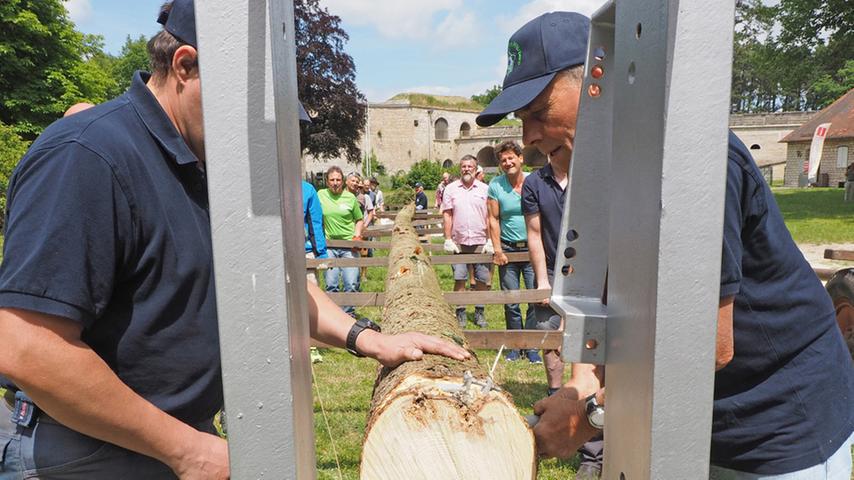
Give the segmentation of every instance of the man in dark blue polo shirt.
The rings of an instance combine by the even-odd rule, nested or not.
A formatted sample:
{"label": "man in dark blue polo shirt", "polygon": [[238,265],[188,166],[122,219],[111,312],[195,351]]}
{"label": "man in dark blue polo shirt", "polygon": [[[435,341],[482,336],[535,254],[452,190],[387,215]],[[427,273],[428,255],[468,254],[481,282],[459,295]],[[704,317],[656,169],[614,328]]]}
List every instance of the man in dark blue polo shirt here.
{"label": "man in dark blue polo shirt", "polygon": [[[835,311],[828,295],[789,235],[771,192],[745,146],[731,133],[729,143],[716,356],[715,394],[711,444],[711,479],[849,479],[851,474],[851,445],[854,428],[854,368],[835,320]],[[567,84],[568,76],[559,69],[548,71],[548,62],[533,63],[544,67],[506,89],[482,114],[488,123],[512,111],[523,120],[524,140],[555,160],[571,149],[581,82]],[[590,373],[587,381],[574,376],[567,388],[533,406],[540,419],[534,431],[541,455],[569,457],[578,445],[601,431],[600,415],[605,407],[605,388],[587,389],[597,381]],[[555,57],[573,41],[543,34],[543,43],[519,41],[520,30],[511,39],[512,58],[546,58],[529,50],[540,48]],[[560,26],[560,20],[541,23]]]}
{"label": "man in dark blue polo shirt", "polygon": [[[165,8],[158,20],[165,28],[148,43],[154,74],[136,73],[129,91],[116,99],[53,123],[33,144],[10,179],[3,265],[0,269],[0,329],[4,341],[0,353],[0,385],[8,389],[0,411],[0,478],[127,479],[175,478],[223,479],[229,476],[227,444],[214,434],[211,419],[223,405],[212,258],[193,0],[177,0]],[[342,346],[392,365],[421,357],[425,351],[462,359],[468,356],[461,348],[435,338],[413,334],[386,336],[346,316],[317,286],[309,285],[309,316],[317,339]]]}

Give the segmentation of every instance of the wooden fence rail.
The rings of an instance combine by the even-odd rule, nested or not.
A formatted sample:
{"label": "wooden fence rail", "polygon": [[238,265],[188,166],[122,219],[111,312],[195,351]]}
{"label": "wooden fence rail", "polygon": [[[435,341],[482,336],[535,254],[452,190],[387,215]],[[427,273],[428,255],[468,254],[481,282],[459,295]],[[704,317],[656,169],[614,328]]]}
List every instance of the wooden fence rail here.
{"label": "wooden fence rail", "polygon": [[[342,268],[353,267],[365,267],[388,266],[388,257],[361,257],[359,258],[336,258],[314,259],[306,259],[307,268],[313,269],[322,268],[331,268],[338,267]],[[431,256],[431,264],[436,265],[468,264],[487,263],[492,263],[493,254],[456,254],[454,255],[435,255]],[[528,252],[507,252],[508,261],[514,263],[530,261]]]}
{"label": "wooden fence rail", "polygon": [[824,254],[825,259],[839,260],[850,261],[854,261],[854,251],[846,250],[829,249],[825,249]]}
{"label": "wooden fence rail", "polygon": [[[464,305],[487,304],[491,305],[521,303],[539,303],[547,299],[551,294],[551,290],[545,289],[541,290],[505,290],[444,292],[444,300],[451,305]],[[353,293],[329,292],[330,297],[337,305],[346,305],[358,307],[375,306],[380,306],[384,304],[385,296],[384,292],[357,292]]]}
{"label": "wooden fence rail", "polygon": [[[502,345],[507,349],[539,349],[556,350],[562,348],[563,330],[540,331],[536,330],[464,330],[464,334],[471,348],[480,349],[489,349],[498,350]],[[323,348],[334,348],[327,344],[312,339],[311,345]]]}

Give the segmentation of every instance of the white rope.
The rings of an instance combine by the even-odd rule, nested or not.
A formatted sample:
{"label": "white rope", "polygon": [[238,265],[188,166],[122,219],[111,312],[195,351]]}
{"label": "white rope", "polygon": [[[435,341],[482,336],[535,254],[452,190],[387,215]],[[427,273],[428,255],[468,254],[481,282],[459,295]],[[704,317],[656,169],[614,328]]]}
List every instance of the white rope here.
{"label": "white rope", "polygon": [[505,347],[505,346],[506,345],[502,344],[498,351],[489,373],[489,378],[493,379],[493,374],[497,366],[498,362]]}
{"label": "white rope", "polygon": [[343,473],[341,468],[336,445],[331,430],[326,412],[323,403],[322,398],[314,368],[313,363],[310,362],[312,378],[314,384],[317,397],[321,410],[327,432],[328,433],[338,471],[338,478],[343,480]]}

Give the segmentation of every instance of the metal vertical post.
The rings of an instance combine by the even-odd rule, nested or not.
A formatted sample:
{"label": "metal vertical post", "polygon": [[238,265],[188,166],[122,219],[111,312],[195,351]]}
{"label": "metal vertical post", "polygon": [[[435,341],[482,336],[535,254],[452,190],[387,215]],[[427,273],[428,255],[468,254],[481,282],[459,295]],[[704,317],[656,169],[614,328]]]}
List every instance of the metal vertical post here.
{"label": "metal vertical post", "polygon": [[299,143],[293,16],[292,3],[281,0],[272,1],[269,19],[266,1],[196,0],[211,216],[223,374],[232,478],[315,478],[310,371],[303,229],[282,227],[286,225],[302,225]]}
{"label": "metal vertical post", "polygon": [[[594,308],[573,308],[574,304],[595,305],[596,272],[578,271],[588,258],[580,245],[573,257],[566,234],[575,228],[579,243],[591,227],[595,233],[598,219],[586,214],[576,195],[569,195],[556,270],[556,276],[567,275],[556,282],[553,303],[562,305],[567,322],[564,353],[568,360],[590,360],[591,347],[607,361],[607,387],[604,478],[625,480],[706,478],[708,474],[714,371],[714,350],[718,299],[726,159],[727,125],[732,48],[733,2],[708,2],[701,0],[652,0],[639,2],[617,1],[611,13],[604,7],[593,20],[591,53],[611,30],[613,36],[613,65],[606,70],[600,96],[591,95],[589,63],[585,80],[570,182],[570,194],[581,188],[582,173],[601,167],[592,153],[602,139],[584,125],[604,119],[591,111],[593,103],[609,99],[606,88],[614,88],[609,120],[612,126],[609,202],[608,269],[607,332],[584,329],[599,322]],[[605,351],[600,344],[587,342],[605,335]]]}

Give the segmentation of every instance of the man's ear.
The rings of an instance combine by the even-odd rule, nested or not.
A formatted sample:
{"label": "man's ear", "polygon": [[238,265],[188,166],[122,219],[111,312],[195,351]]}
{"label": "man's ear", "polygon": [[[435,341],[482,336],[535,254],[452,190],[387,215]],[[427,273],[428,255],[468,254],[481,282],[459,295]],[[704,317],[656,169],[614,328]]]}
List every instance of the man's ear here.
{"label": "man's ear", "polygon": [[198,77],[198,57],[196,49],[189,45],[181,45],[175,52],[172,59],[172,72],[176,75],[179,84]]}

